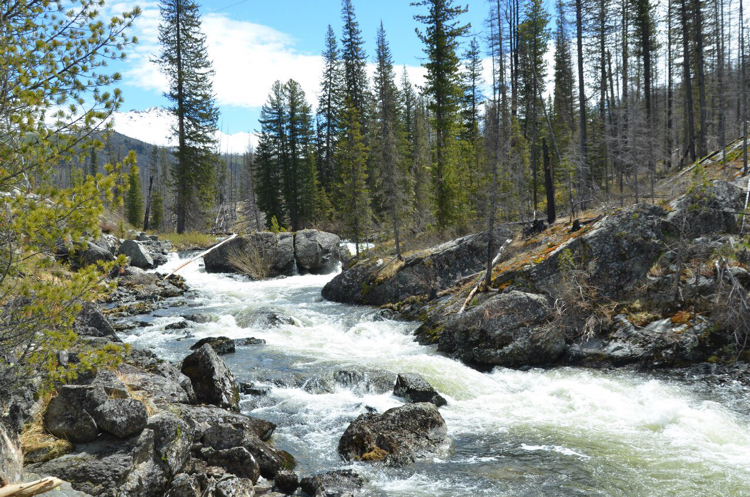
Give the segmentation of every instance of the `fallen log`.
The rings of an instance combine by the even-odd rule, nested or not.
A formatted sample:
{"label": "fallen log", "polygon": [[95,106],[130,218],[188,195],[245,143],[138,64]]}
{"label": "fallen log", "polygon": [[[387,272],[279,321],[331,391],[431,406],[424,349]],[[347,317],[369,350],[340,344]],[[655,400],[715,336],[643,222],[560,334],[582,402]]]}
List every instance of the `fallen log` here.
{"label": "fallen log", "polygon": [[8,485],[0,488],[0,497],[30,497],[51,491],[63,484],[64,482],[58,478],[48,477],[33,482]]}
{"label": "fallen log", "polygon": [[217,244],[205,251],[201,253],[184,264],[180,266],[165,276],[164,279],[165,280],[185,267],[201,258],[228,242],[236,238],[239,235],[235,233],[228,238]]}
{"label": "fallen log", "polygon": [[500,247],[497,254],[493,260],[491,265],[487,269],[474,287],[458,312],[460,315],[465,309],[465,308],[472,298],[477,291],[481,284],[486,278],[488,273],[491,272],[494,267],[498,262],[504,250],[513,240],[509,239]]}

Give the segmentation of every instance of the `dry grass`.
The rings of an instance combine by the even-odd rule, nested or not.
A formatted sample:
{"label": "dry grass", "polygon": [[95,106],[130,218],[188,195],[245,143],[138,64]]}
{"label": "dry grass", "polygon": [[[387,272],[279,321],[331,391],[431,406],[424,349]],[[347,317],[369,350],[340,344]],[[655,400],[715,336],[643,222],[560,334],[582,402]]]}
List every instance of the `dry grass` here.
{"label": "dry grass", "polygon": [[[32,420],[32,421],[25,426],[21,436],[21,445],[24,458],[26,462],[45,462],[62,456],[69,453],[73,450],[73,444],[66,440],[57,438],[47,432],[44,427],[44,423],[43,419],[50,401],[54,398],[54,394],[47,394],[41,399],[42,407]],[[26,456],[30,456],[32,460],[28,460]]]}
{"label": "dry grass", "polygon": [[270,276],[272,266],[273,266],[272,254],[266,252],[254,244],[251,243],[246,245],[244,249],[234,246],[228,248],[228,260],[240,273],[256,280],[267,278]]}

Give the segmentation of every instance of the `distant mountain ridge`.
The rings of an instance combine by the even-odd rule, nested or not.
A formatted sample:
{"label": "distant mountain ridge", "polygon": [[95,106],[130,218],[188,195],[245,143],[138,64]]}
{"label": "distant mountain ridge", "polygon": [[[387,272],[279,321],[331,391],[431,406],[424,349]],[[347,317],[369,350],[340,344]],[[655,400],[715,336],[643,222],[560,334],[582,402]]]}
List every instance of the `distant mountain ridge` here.
{"label": "distant mountain ridge", "polygon": [[[172,129],[176,123],[174,116],[166,109],[158,107],[151,107],[142,111],[134,110],[126,112],[116,112],[112,117],[114,129],[117,133],[144,143],[166,147],[176,146],[176,142],[172,134]],[[241,154],[247,151],[249,144],[256,145],[256,136],[252,133],[242,132],[231,134],[227,134],[220,130],[216,132],[216,137],[219,142],[219,153]]]}

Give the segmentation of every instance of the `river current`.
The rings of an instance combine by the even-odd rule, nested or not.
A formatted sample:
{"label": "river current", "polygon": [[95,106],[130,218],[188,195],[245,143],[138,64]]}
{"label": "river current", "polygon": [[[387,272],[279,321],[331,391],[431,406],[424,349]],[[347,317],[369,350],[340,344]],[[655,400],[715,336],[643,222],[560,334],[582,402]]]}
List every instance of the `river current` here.
{"label": "river current", "polygon": [[[243,396],[242,411],[278,424],[273,443],[296,456],[299,474],[352,467],[368,481],[365,496],[469,496],[646,496],[750,496],[750,399],[738,398],[731,384],[720,389],[628,372],[562,368],[519,371],[498,368],[489,373],[481,373],[415,342],[411,336],[416,324],[385,320],[375,309],[327,302],[320,295],[322,287],[334,276],[299,276],[254,282],[236,276],[206,274],[201,263],[194,263],[180,271],[194,291],[189,306],[161,310],[123,338],[134,345],[152,349],[162,357],[179,362],[197,339],[209,336],[226,336],[237,339],[253,337],[265,340],[265,345],[237,346],[237,352],[223,357],[239,381],[270,387],[266,396]],[[453,443],[451,451],[402,469],[344,463],[335,451],[340,437],[352,419],[372,408],[382,411],[404,402],[391,394],[376,395],[338,386],[330,393],[311,393],[300,385],[311,379],[329,377],[337,368],[356,366],[422,374],[449,402],[441,410]],[[164,329],[192,312],[210,316],[212,321],[178,331]],[[293,322],[271,327],[265,319],[252,319],[270,312],[292,318]],[[158,271],[167,272],[181,264],[177,254]]]}

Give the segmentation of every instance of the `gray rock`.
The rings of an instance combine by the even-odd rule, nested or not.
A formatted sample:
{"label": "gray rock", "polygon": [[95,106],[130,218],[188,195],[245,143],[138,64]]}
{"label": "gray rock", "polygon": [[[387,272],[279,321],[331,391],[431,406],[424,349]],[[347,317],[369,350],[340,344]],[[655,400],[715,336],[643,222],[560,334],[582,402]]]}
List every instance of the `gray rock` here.
{"label": "gray rock", "polygon": [[155,266],[153,258],[146,248],[139,242],[132,240],[125,240],[119,248],[119,253],[126,255],[129,259],[131,265],[142,269],[153,269]]}
{"label": "gray rock", "polygon": [[248,479],[230,476],[226,476],[211,486],[207,491],[205,495],[208,497],[254,497],[255,494],[252,481]]}
{"label": "gray rock", "polygon": [[202,324],[208,323],[214,321],[210,315],[202,314],[191,314],[183,316],[185,320],[197,323]]}
{"label": "gray rock", "polygon": [[[322,294],[325,299],[337,302],[380,306],[389,303],[398,303],[411,296],[428,296],[434,293],[451,287],[463,279],[482,270],[486,261],[488,233],[483,232],[446,243],[432,249],[408,256],[403,262],[393,261],[386,271],[380,272],[384,264],[391,261],[377,258],[365,260],[343,271],[329,282],[322,290]],[[506,228],[495,230],[493,237],[494,242],[498,248],[511,234]],[[390,278],[383,275],[387,273],[394,273]]]}
{"label": "gray rock", "polygon": [[292,471],[279,471],[274,480],[275,488],[284,493],[285,494],[291,494],[295,492],[299,488],[300,482],[298,475]]}
{"label": "gray rock", "polygon": [[88,240],[85,247],[74,251],[71,255],[71,264],[74,269],[79,269],[93,264],[110,262],[115,260],[114,254],[110,250],[108,247]]}
{"label": "gray rock", "polygon": [[202,347],[184,359],[181,370],[191,380],[197,401],[235,410],[239,410],[239,392],[234,377],[221,359],[209,345],[203,345]]}
{"label": "gray rock", "polygon": [[174,478],[166,495],[166,497],[201,497],[201,489],[198,481],[196,477],[185,473],[181,473]]}
{"label": "gray rock", "polygon": [[130,399],[110,399],[95,409],[93,416],[96,423],[99,428],[112,434],[120,438],[126,438],[139,433],[146,427],[148,420],[148,415],[146,407],[141,401]]}
{"label": "gray rock", "polygon": [[218,450],[208,447],[201,449],[201,458],[205,460],[210,466],[217,466],[238,477],[250,479],[253,483],[257,482],[260,475],[260,467],[251,453],[245,447],[236,447]]}
{"label": "gray rock", "polygon": [[654,321],[643,327],[634,326],[623,316],[617,316],[615,330],[605,339],[596,338],[571,345],[566,354],[566,362],[570,364],[601,367],[641,364],[653,367],[675,366],[680,367],[688,364],[705,361],[713,349],[709,342],[713,339],[708,331],[714,326],[713,322],[701,316],[693,317],[686,323],[675,323],[670,319]]}
{"label": "gray rock", "polygon": [[97,439],[99,431],[93,415],[96,409],[107,401],[108,397],[102,388],[88,385],[65,385],[59,389],[58,395],[50,401],[44,416],[44,424],[46,429],[56,437],[68,440],[74,443],[87,443]]}
{"label": "gray rock", "polygon": [[302,274],[328,274],[336,270],[336,268],[340,261],[340,241],[339,237],[333,234],[314,230],[302,230],[295,233],[294,240],[295,255],[298,271]]}
{"label": "gray rock", "polygon": [[399,374],[393,391],[394,395],[408,399],[411,403],[428,402],[435,404],[438,408],[447,404],[446,400],[420,375],[407,373],[408,374]]}
{"label": "gray rock", "polygon": [[293,275],[295,270],[293,235],[289,233],[256,232],[233,240],[223,245],[205,256],[204,260],[206,271],[212,273],[236,272],[243,273],[242,264],[238,264],[237,259],[248,259],[253,265],[257,265],[259,270],[271,277],[282,275]]}
{"label": "gray rock", "polygon": [[338,470],[322,473],[301,479],[300,485],[303,492],[310,496],[343,495],[357,495],[364,486],[364,481],[358,474],[351,470]]}
{"label": "gray rock", "polygon": [[276,327],[286,325],[292,326],[297,324],[291,316],[285,316],[275,310],[264,308],[259,309],[255,308],[248,308],[238,312],[235,316],[236,325],[242,328],[258,328],[263,329],[267,327]]}
{"label": "gray rock", "polygon": [[381,394],[391,392],[396,381],[396,374],[384,370],[370,369],[357,366],[352,366],[337,370],[334,374],[334,379],[337,384],[350,389],[358,393],[366,393]]}
{"label": "gray rock", "polygon": [[40,465],[32,465],[31,469],[39,474],[55,476],[70,482],[74,489],[93,495],[104,497],[124,497],[128,496],[151,497],[160,497],[164,495],[172,476],[169,467],[158,457],[155,447],[157,442],[154,431],[147,428],[138,435],[126,439],[104,436],[92,443],[77,446],[78,451]]}
{"label": "gray rock", "polygon": [[695,187],[685,195],[679,197],[670,203],[671,212],[666,216],[671,229],[678,232],[684,232],[689,236],[707,235],[717,233],[739,233],[741,223],[741,213],[744,208],[745,193],[742,188],[725,181],[714,181],[708,185]]}
{"label": "gray rock", "polygon": [[266,421],[213,407],[174,405],[169,410],[186,421],[194,428],[194,443],[200,443],[202,447],[219,451],[241,447],[247,450],[257,462],[262,476],[272,479],[279,470],[293,469],[295,463],[293,457],[285,451],[272,447],[263,441],[269,439],[275,428],[274,424]]}
{"label": "gray rock", "polygon": [[335,384],[331,378],[321,377],[313,377],[304,383],[303,388],[304,391],[311,394],[316,395],[333,393],[335,390]]}
{"label": "gray rock", "polygon": [[108,318],[102,312],[100,308],[96,304],[88,302],[84,302],[79,313],[76,317],[73,328],[78,336],[107,338],[111,342],[121,342]]}
{"label": "gray rock", "polygon": [[[438,339],[439,350],[453,355],[468,363],[489,366],[519,367],[530,365],[545,365],[554,363],[565,350],[565,336],[559,329],[546,325],[552,309],[546,296],[515,291],[510,291],[492,297],[481,304],[461,314],[457,314],[446,318],[443,323],[443,329]],[[417,333],[426,333],[423,329]]]}
{"label": "gray rock", "polygon": [[116,398],[123,399],[131,397],[127,387],[124,383],[112,370],[100,369],[92,375],[79,377],[75,384],[97,386],[102,388],[109,398]]}
{"label": "gray rock", "polygon": [[224,355],[232,353],[235,353],[236,349],[235,345],[235,341],[227,337],[207,337],[200,340],[191,346],[191,350],[195,350],[199,349],[204,345],[208,345],[219,355]]}
{"label": "gray rock", "polygon": [[421,457],[433,454],[442,449],[448,441],[446,424],[435,405],[431,403],[414,403],[391,409],[382,414],[362,414],[350,424],[339,441],[338,452],[347,461],[381,462],[390,466],[403,466],[412,463]]}
{"label": "gray rock", "polygon": [[[164,365],[155,367],[155,370],[163,374],[155,374],[127,364],[122,364],[117,370],[119,376],[130,390],[143,393],[152,403],[190,403],[195,399],[192,390],[192,382],[188,379],[173,367]],[[189,387],[184,383],[190,383]],[[174,376],[163,376],[172,374]]]}
{"label": "gray rock", "polygon": [[240,341],[240,345],[247,346],[251,346],[262,345],[266,344],[266,340],[253,337],[249,337]]}

